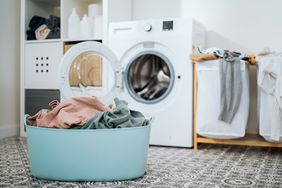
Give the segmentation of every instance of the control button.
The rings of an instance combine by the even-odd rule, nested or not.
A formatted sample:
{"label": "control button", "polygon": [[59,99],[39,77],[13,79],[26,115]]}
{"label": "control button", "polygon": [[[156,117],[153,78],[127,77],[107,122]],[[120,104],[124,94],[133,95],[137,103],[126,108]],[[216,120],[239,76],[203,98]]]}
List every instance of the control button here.
{"label": "control button", "polygon": [[148,24],[145,24],[144,29],[146,32],[150,32],[152,29],[152,25]]}

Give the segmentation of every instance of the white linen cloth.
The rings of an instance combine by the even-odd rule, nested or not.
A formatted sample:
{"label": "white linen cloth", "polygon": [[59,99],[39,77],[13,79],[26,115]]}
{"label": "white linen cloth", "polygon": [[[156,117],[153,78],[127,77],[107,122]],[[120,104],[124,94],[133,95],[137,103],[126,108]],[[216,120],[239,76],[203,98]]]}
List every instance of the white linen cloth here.
{"label": "white linen cloth", "polygon": [[270,139],[274,141],[279,141],[281,133],[282,119],[282,55],[278,55],[272,54],[271,55],[260,57],[258,58],[259,64],[258,82],[258,86],[266,93],[273,96],[273,106],[270,125],[271,128]]}

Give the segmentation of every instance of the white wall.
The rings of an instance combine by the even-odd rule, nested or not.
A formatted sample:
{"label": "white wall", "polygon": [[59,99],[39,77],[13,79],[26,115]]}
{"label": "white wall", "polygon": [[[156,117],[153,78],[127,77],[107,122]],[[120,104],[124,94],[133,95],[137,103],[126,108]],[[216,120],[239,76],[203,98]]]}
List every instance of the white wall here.
{"label": "white wall", "polygon": [[[184,17],[193,17],[203,24],[209,30],[208,34],[207,47],[216,47],[249,53],[259,53],[263,48],[268,47],[272,50],[282,51],[282,1],[280,0],[202,0],[182,0],[181,11],[181,15]],[[255,132],[257,131],[255,127],[256,123],[256,70],[253,66],[250,71],[251,93],[251,102],[248,132]]]}
{"label": "white wall", "polygon": [[1,26],[0,33],[0,89],[0,138],[5,137],[17,135],[19,133],[20,101],[20,35],[20,0],[0,0],[0,24]]}
{"label": "white wall", "polygon": [[133,20],[148,19],[168,18],[172,18],[179,17],[180,15],[180,11],[181,0],[132,0],[132,16]]}
{"label": "white wall", "polygon": [[[187,17],[192,16],[205,25],[210,30],[233,42],[232,46],[227,43],[221,43],[211,38],[209,39],[208,44],[211,46],[215,45],[219,47],[228,48],[235,50],[244,50],[255,53],[260,51],[265,47],[269,47],[274,50],[282,50],[282,44],[281,46],[282,39],[281,35],[282,31],[282,0],[211,0],[182,0],[182,16]],[[237,44],[237,46],[233,44]]]}

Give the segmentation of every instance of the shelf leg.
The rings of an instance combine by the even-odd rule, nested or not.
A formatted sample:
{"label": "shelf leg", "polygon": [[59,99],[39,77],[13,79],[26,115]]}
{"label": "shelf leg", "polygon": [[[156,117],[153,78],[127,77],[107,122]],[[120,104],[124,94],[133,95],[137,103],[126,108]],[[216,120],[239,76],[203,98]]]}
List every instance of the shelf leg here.
{"label": "shelf leg", "polygon": [[193,137],[194,143],[193,141],[194,146],[194,150],[197,151],[198,149],[198,137],[196,127],[196,116],[197,108],[196,110],[197,106],[197,79],[196,66],[195,61],[192,61],[193,67]]}

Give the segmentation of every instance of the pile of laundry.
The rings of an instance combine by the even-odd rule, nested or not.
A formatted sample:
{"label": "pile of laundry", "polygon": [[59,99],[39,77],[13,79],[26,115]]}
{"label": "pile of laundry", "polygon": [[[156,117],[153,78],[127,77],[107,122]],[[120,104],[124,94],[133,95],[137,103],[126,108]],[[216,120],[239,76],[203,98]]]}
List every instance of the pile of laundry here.
{"label": "pile of laundry", "polygon": [[29,30],[26,31],[27,36],[27,40],[37,40],[52,39],[56,39],[60,38],[60,17],[54,16],[55,15],[50,15],[49,18],[46,19],[46,18],[35,15],[31,19],[28,26],[29,26]]}
{"label": "pile of laundry", "polygon": [[29,125],[41,127],[51,128],[72,129],[98,129],[119,128],[132,127],[147,126],[149,122],[142,113],[129,109],[126,101],[115,98],[114,101],[115,105],[111,104],[107,106],[100,102],[97,97],[91,96],[93,97],[76,97],[66,100],[61,103],[57,101],[53,101],[49,103],[50,109],[43,109],[39,111],[39,112],[32,116],[26,115],[26,123]]}

